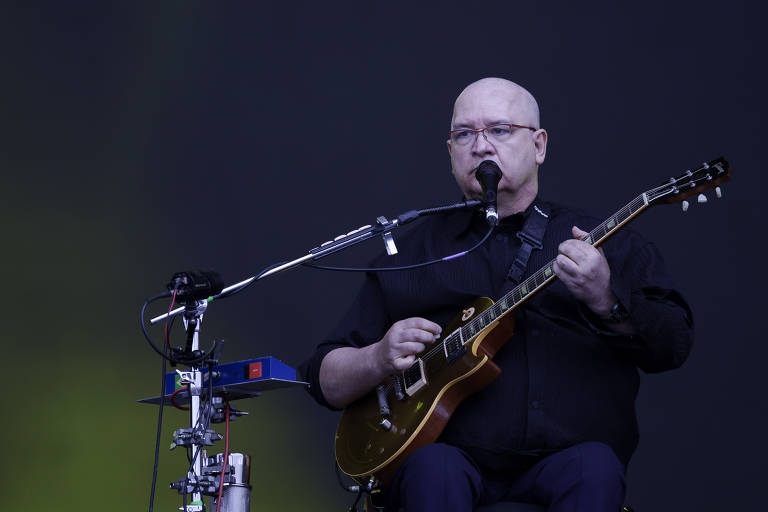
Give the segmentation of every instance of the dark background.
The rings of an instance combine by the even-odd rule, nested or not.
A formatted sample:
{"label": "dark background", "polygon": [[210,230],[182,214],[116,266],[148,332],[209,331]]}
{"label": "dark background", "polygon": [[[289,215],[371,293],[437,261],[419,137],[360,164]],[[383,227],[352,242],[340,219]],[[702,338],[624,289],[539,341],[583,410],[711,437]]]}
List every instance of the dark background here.
{"label": "dark background", "polygon": [[[628,501],[640,511],[754,509],[763,501],[766,413],[762,373],[766,352],[762,327],[764,276],[761,142],[765,139],[764,46],[760,13],[746,2],[536,3],[441,2],[432,4],[281,2],[166,2],[22,3],[4,7],[0,19],[0,127],[3,263],[2,331],[5,428],[0,483],[3,504],[10,509],[137,510],[146,506],[151,475],[156,409],[133,401],[159,391],[160,362],[139,334],[138,311],[144,299],[160,291],[175,271],[199,267],[216,268],[232,283],[276,261],[297,257],[321,242],[376,218],[458,199],[445,146],[453,99],[467,83],[488,75],[517,80],[537,97],[550,138],[548,157],[541,169],[544,197],[607,215],[665,178],[723,154],[735,171],[722,199],[680,213],[679,205],[654,208],[633,225],[658,244],[696,316],[696,343],[690,359],[680,371],[646,377],[638,401],[642,440],[628,473]],[[276,391],[239,405],[252,413],[234,424],[232,447],[254,456],[252,510],[344,510],[352,497],[336,488],[331,447],[337,414],[321,409],[300,389]],[[217,337],[227,339],[224,361],[271,354],[296,367],[345,311],[362,277],[300,268],[263,281],[236,298],[211,305],[203,325],[203,345]],[[164,426],[156,510],[174,510],[181,502],[166,484],[184,475],[184,454],[166,451],[171,431],[186,424],[185,414],[169,409]],[[334,260],[361,264],[382,245],[378,242]]]}

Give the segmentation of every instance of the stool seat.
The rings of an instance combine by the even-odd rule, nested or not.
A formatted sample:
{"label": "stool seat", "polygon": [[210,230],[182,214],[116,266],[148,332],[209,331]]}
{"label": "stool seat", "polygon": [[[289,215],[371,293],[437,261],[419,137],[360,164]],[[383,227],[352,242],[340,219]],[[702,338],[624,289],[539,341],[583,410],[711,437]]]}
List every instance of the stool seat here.
{"label": "stool seat", "polygon": [[534,504],[507,502],[497,502],[497,503],[476,508],[474,512],[546,512],[546,507]]}

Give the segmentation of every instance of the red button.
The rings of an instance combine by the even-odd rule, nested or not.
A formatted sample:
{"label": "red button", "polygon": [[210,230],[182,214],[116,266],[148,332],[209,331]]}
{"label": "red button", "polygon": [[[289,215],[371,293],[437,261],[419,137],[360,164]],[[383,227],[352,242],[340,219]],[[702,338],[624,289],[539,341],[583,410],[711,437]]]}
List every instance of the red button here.
{"label": "red button", "polygon": [[253,379],[262,377],[262,362],[256,362],[248,364],[248,379]]}

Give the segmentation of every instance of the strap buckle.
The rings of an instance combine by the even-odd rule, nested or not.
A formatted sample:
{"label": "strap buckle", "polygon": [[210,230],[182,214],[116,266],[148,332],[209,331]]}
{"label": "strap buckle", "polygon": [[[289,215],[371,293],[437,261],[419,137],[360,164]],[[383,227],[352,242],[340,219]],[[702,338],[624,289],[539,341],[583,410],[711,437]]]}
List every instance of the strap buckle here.
{"label": "strap buckle", "polygon": [[516,233],[516,237],[520,239],[521,241],[530,245],[536,249],[541,250],[543,246],[541,240],[532,237],[526,231],[522,231],[522,230]]}

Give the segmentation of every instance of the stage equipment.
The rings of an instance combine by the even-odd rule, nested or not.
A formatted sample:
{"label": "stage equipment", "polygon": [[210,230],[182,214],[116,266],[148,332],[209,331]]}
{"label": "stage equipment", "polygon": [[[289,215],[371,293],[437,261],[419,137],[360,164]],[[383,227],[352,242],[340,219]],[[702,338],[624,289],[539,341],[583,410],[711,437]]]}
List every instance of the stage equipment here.
{"label": "stage equipment", "polygon": [[189,371],[178,370],[165,375],[165,395],[137,400],[142,403],[170,405],[177,407],[190,405],[190,427],[175,430],[170,449],[183,448],[193,450],[193,465],[188,475],[170,484],[171,488],[191,497],[191,501],[181,509],[190,512],[204,510],[202,495],[210,496],[210,510],[216,510],[220,487],[222,491],[221,504],[217,510],[228,512],[248,512],[250,500],[250,456],[240,453],[227,453],[227,466],[223,465],[225,454],[220,452],[209,458],[205,446],[212,446],[223,437],[208,426],[213,423],[227,422],[249,413],[232,408],[228,402],[240,399],[258,397],[265,391],[308,384],[296,379],[296,370],[278,359],[269,356],[200,368],[193,368]]}
{"label": "stage equipment", "polygon": [[[312,249],[305,255],[290,261],[278,263],[267,268],[258,274],[249,278],[224,288],[218,293],[207,297],[204,302],[209,303],[216,299],[228,297],[237,293],[259,280],[300,265],[319,260],[333,253],[380,235],[382,236],[388,254],[392,255],[398,252],[391,231],[423,216],[444,213],[456,210],[481,207],[484,202],[479,200],[466,200],[461,202],[449,205],[408,211],[390,221],[385,216],[378,216],[375,225],[365,225],[327,241]],[[154,325],[168,318],[182,313],[186,307],[178,307],[169,312],[155,317],[150,320],[150,324]],[[466,251],[458,255],[452,255],[425,263],[423,265],[435,263],[463,255],[470,251]],[[356,269],[342,269],[366,271],[371,269],[360,268]],[[162,296],[170,295],[167,293]]]}

